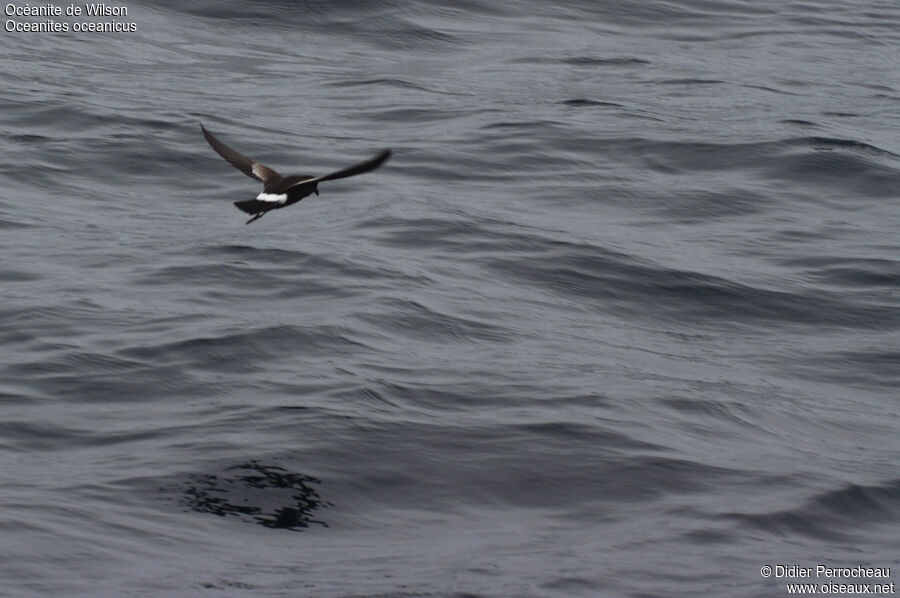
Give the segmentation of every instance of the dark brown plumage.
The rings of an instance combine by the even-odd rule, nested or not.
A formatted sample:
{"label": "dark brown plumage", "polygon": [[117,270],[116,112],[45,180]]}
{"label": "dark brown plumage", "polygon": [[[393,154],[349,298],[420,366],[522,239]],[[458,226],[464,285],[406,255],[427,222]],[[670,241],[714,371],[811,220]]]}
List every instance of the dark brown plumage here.
{"label": "dark brown plumage", "polygon": [[290,175],[285,177],[268,167],[239,153],[219,140],[201,124],[203,135],[214,150],[227,161],[248,176],[264,184],[263,191],[254,199],[233,202],[239,209],[254,216],[246,222],[248,224],[260,218],[269,211],[282,208],[293,204],[313,193],[318,194],[318,183],[326,181],[344,178],[367,172],[379,167],[391,156],[391,149],[385,149],[376,156],[369,160],[324,176],[316,177],[309,175]]}

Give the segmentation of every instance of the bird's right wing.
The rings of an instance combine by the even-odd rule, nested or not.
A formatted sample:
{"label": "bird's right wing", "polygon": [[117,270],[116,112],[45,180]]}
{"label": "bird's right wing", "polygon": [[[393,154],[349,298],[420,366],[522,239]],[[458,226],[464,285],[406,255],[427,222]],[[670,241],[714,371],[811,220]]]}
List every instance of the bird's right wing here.
{"label": "bird's right wing", "polygon": [[254,160],[243,155],[226,145],[218,139],[201,124],[201,128],[205,138],[214,150],[227,161],[248,176],[266,185],[273,181],[280,180],[281,176],[277,172]]}
{"label": "bird's right wing", "polygon": [[318,182],[339,179],[348,177],[368,172],[380,166],[390,157],[392,153],[390,149],[385,149],[372,159],[366,161],[350,167],[315,179]]}

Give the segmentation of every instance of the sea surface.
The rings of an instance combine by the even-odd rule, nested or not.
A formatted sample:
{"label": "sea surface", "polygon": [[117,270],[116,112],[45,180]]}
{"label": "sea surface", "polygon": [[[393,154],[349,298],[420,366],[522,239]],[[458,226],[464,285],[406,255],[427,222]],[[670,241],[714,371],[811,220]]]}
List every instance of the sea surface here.
{"label": "sea surface", "polygon": [[[789,575],[764,576],[764,566],[891,567],[889,579],[819,578],[812,582],[900,582],[900,4],[892,0],[606,0],[540,1],[204,0],[119,3],[128,15],[79,20],[136,25],[134,32],[0,33],[0,595],[14,597],[320,597],[324,598],[775,597],[788,595]],[[372,174],[321,184],[321,194],[250,224],[231,202],[255,197],[261,187],[217,156],[201,136],[200,122],[231,146],[284,173],[326,174],[392,147],[393,159]],[[16,22],[79,21],[63,17],[2,17]]]}

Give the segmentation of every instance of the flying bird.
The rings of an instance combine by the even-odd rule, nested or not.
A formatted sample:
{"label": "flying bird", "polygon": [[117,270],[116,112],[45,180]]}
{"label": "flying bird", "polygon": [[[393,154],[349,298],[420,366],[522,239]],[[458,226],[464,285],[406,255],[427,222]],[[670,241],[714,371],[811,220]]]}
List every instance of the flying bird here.
{"label": "flying bird", "polygon": [[326,181],[340,179],[368,172],[382,165],[391,155],[391,150],[387,148],[369,160],[324,176],[315,177],[311,175],[295,175],[283,176],[266,166],[237,152],[220,141],[201,124],[203,135],[214,150],[228,162],[248,176],[264,184],[263,191],[253,199],[233,202],[235,206],[251,216],[246,225],[260,218],[269,211],[289,206],[314,193],[318,196],[318,183]]}

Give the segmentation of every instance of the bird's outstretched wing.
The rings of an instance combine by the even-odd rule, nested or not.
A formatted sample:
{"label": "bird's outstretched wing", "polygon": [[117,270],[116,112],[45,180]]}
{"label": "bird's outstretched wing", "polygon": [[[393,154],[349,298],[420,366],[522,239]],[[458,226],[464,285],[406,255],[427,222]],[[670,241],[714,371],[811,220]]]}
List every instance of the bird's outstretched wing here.
{"label": "bird's outstretched wing", "polygon": [[390,149],[385,149],[372,159],[358,164],[315,179],[318,182],[339,179],[348,177],[368,172],[382,165],[390,157],[392,153]]}
{"label": "bird's outstretched wing", "polygon": [[283,178],[277,172],[254,160],[243,155],[226,145],[218,139],[201,124],[201,128],[205,138],[214,150],[227,161],[248,176],[266,185]]}

